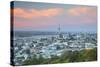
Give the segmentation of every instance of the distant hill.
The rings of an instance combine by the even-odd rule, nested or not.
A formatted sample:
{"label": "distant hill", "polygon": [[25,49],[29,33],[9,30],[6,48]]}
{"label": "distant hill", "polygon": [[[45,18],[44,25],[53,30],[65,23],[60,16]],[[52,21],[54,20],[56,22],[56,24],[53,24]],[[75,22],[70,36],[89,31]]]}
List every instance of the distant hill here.
{"label": "distant hill", "polygon": [[14,31],[14,36],[23,37],[27,37],[39,35],[56,35],[57,33],[58,32],[54,32],[42,31]]}

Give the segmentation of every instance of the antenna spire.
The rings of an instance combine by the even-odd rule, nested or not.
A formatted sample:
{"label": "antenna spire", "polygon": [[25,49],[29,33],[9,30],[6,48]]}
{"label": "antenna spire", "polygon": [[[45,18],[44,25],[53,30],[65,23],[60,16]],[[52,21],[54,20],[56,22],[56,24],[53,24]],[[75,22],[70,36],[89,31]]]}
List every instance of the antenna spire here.
{"label": "antenna spire", "polygon": [[60,23],[58,29],[60,35],[61,30],[60,32],[61,29],[60,26]]}

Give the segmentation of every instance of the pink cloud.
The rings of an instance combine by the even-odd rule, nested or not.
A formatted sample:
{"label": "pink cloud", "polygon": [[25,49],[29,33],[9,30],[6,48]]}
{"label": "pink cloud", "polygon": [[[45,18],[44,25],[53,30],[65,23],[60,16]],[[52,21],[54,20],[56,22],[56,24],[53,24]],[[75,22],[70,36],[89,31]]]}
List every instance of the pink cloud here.
{"label": "pink cloud", "polygon": [[94,18],[90,18],[92,17],[88,18],[90,17],[86,18],[88,17],[84,18],[83,17],[80,21],[84,24],[93,24],[97,22],[98,21]]}
{"label": "pink cloud", "polygon": [[93,24],[97,22],[97,18],[96,20],[97,16],[96,18],[97,14],[97,13],[94,7],[87,7],[83,6],[85,7],[77,7],[69,8],[71,9],[67,10],[67,13],[72,20],[73,24]]}
{"label": "pink cloud", "polygon": [[30,19],[36,17],[34,18],[41,17],[47,17],[56,16],[62,13],[63,11],[63,9],[59,8],[53,8],[40,10],[33,9],[30,11],[25,10],[20,8],[14,8],[13,10],[14,16],[23,18]]}
{"label": "pink cloud", "polygon": [[[61,19],[63,18],[59,19],[61,18],[58,19],[52,16],[57,16],[63,13],[65,14],[63,9],[59,8],[55,8],[43,9],[39,10],[33,9],[29,11],[19,8],[17,8],[13,9],[14,15],[15,16],[21,18],[29,19],[30,20],[22,21],[21,21],[15,18],[16,20],[14,22],[14,26],[18,28],[27,27],[31,27],[35,29],[38,29],[45,28],[45,29],[50,26],[51,28],[54,24],[54,27],[57,23],[61,23],[65,25],[70,25],[68,26],[73,25],[88,24],[92,24],[96,22],[96,11],[91,7],[73,7],[75,8],[71,8],[67,11],[68,15],[66,13],[66,20],[65,18]],[[84,15],[86,16],[83,16]],[[48,18],[49,17],[51,18]],[[35,19],[32,19],[33,18]]]}
{"label": "pink cloud", "polygon": [[14,22],[14,27],[27,27],[32,25],[32,23],[24,22]]}
{"label": "pink cloud", "polygon": [[32,27],[30,28],[38,29],[50,27],[53,27],[51,26],[56,24],[54,17],[53,19],[53,17],[51,18],[45,18],[47,19],[43,18],[34,19],[31,21],[19,21],[15,20],[14,23],[14,27],[17,28]]}
{"label": "pink cloud", "polygon": [[76,7],[72,8],[67,11],[70,16],[80,16],[84,15],[91,16],[96,16],[96,13],[93,7]]}

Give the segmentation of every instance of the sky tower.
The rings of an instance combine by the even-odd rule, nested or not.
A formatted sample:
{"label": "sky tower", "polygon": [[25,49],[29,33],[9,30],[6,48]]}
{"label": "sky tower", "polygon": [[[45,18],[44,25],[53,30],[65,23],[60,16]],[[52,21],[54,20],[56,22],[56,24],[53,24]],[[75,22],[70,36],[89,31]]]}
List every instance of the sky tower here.
{"label": "sky tower", "polygon": [[60,24],[59,23],[58,32],[59,38],[63,38],[63,36],[61,32]]}
{"label": "sky tower", "polygon": [[59,35],[61,31],[59,30],[61,30],[60,25],[60,23],[58,29],[58,33]]}

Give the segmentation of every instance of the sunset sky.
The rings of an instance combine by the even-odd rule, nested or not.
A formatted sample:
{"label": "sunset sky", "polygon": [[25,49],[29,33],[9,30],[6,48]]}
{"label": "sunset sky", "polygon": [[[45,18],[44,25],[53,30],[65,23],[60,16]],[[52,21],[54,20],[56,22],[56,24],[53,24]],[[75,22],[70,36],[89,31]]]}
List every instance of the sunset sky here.
{"label": "sunset sky", "polygon": [[61,31],[68,32],[96,32],[97,30],[97,7],[95,6],[90,6],[76,5],[60,4],[43,3],[31,2],[23,2],[18,1],[14,2],[14,8],[10,9],[13,11],[14,23],[13,21],[14,26],[14,30],[27,31],[57,31],[57,28],[59,27],[59,23],[61,27]]}

